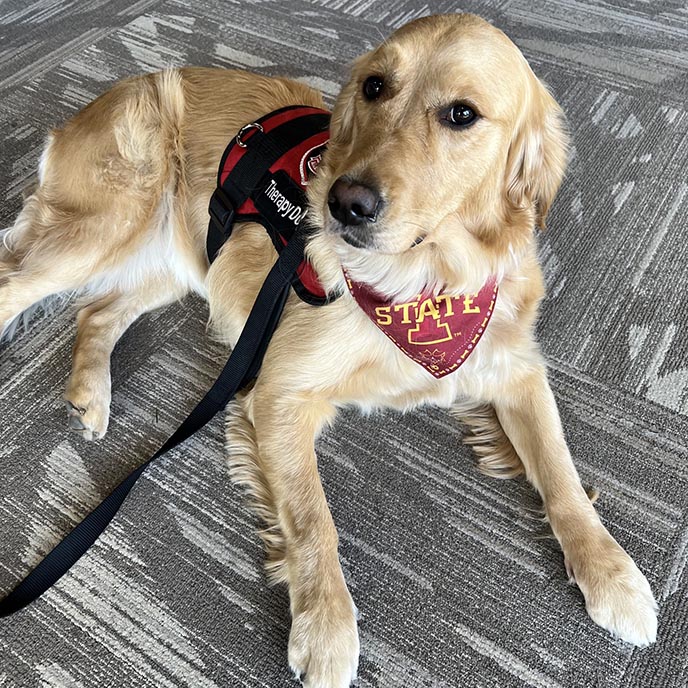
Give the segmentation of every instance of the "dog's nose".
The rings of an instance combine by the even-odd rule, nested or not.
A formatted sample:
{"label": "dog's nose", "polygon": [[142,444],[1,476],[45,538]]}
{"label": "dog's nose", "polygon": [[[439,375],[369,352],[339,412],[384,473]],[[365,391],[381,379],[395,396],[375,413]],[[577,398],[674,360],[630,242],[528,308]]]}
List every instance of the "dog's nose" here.
{"label": "dog's nose", "polygon": [[340,177],[333,183],[328,196],[328,206],[333,217],[345,226],[360,225],[367,222],[375,222],[381,203],[380,195],[376,190],[365,184]]}

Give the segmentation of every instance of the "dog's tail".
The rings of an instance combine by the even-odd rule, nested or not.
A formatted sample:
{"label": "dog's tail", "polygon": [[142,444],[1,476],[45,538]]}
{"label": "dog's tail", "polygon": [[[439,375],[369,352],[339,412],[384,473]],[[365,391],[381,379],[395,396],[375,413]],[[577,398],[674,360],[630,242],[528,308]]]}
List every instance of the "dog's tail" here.
{"label": "dog's tail", "polygon": [[466,401],[458,403],[452,408],[452,412],[467,428],[468,432],[464,438],[464,442],[473,448],[477,459],[479,470],[489,476],[503,479],[515,477],[524,473],[524,467],[518,455],[503,429],[493,407],[488,404],[476,405]]}
{"label": "dog's tail", "polygon": [[0,285],[2,285],[14,268],[14,262],[12,258],[9,246],[9,235],[12,228],[8,227],[9,228],[0,229]]}
{"label": "dog's tail", "polygon": [[5,252],[9,253],[9,247],[4,243],[8,240],[11,227],[0,229],[0,265],[3,265],[5,256],[4,255]]}

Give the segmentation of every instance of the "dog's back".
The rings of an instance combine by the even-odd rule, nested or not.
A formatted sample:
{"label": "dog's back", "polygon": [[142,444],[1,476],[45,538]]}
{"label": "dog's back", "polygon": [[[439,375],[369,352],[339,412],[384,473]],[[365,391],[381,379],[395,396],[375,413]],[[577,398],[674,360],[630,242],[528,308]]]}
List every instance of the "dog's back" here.
{"label": "dog's back", "polygon": [[[218,162],[224,147],[240,126],[275,108],[296,104],[322,106],[322,96],[303,84],[238,71],[189,67],[122,80],[49,135],[39,165],[37,186],[29,196],[13,227],[3,233],[0,249],[0,335],[12,335],[20,314],[57,295],[78,295],[81,300],[73,372],[65,395],[72,428],[88,439],[104,435],[107,428],[110,396],[109,353],[125,329],[143,313],[180,298],[192,290],[206,297],[205,231],[208,223],[207,204],[214,187]],[[270,266],[272,247],[260,233],[251,252],[251,276]]]}

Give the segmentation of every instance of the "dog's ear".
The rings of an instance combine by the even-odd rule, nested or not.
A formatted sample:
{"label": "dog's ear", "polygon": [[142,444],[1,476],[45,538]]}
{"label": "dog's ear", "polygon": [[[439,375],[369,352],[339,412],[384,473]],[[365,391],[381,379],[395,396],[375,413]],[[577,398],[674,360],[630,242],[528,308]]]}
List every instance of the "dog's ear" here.
{"label": "dog's ear", "polygon": [[355,86],[351,80],[342,88],[337,98],[332,114],[330,125],[330,135],[334,143],[346,143],[352,140],[353,136]]}
{"label": "dog's ear", "polygon": [[364,54],[356,59],[352,65],[348,82],[344,85],[337,98],[333,109],[330,127],[332,142],[346,144],[353,140],[355,121],[355,107],[357,92],[360,86],[360,78],[363,73],[370,54]]}
{"label": "dog's ear", "polygon": [[569,139],[562,110],[545,86],[533,75],[533,84],[521,123],[516,132],[510,146],[507,162],[506,190],[509,201],[518,208],[534,205],[536,212],[536,223],[544,229],[547,213],[563,178],[568,156],[568,143]]}

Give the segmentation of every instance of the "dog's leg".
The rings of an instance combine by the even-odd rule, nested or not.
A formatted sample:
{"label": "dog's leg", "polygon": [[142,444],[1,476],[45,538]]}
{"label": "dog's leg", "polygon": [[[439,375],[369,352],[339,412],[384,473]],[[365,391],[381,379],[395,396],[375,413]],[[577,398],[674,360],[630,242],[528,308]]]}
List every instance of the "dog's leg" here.
{"label": "dog's leg", "polygon": [[[314,445],[314,439],[321,427],[334,416],[334,408],[322,400],[288,398],[288,393],[262,372],[255,389],[252,407],[260,469],[274,501],[274,509],[284,545],[284,563],[274,577],[288,583],[292,620],[288,652],[290,666],[308,688],[347,688],[356,676],[359,647],[355,607],[347,588],[338,558],[338,537],[318,474]],[[267,387],[278,392],[266,393]]]}
{"label": "dog's leg", "polygon": [[527,378],[513,382],[493,403],[501,424],[523,463],[527,477],[541,494],[549,522],[563,550],[568,573],[577,583],[585,598],[587,611],[595,622],[617,637],[641,647],[655,641],[657,627],[656,604],[648,582],[632,560],[603,526],[581,483],[566,444],[554,397],[548,383],[544,364],[540,364]]}
{"label": "dog's leg", "polygon": [[72,370],[64,396],[69,418],[69,427],[78,432],[87,440],[98,439],[104,435],[108,427],[111,393],[110,356],[116,343],[130,325],[142,314],[171,302],[176,298],[182,298],[184,291],[170,279],[152,281],[139,287],[134,291],[125,293],[113,292],[82,308],[77,315],[77,335],[73,351]]}
{"label": "dog's leg", "polygon": [[[3,234],[0,249],[0,333],[24,310],[52,294],[77,291],[99,280],[137,284],[152,273],[175,269],[171,253],[184,243],[171,241],[181,233],[172,219],[179,219],[182,159],[180,128],[184,118],[184,91],[180,72],[173,70],[121,82],[83,109],[61,128],[51,133],[40,159],[37,188],[29,196],[13,227]],[[115,282],[110,288],[99,289],[100,293],[119,288]],[[192,240],[185,252],[193,255]]]}
{"label": "dog's leg", "polygon": [[0,249],[0,338],[14,319],[29,307],[51,295],[76,289],[88,280],[91,256],[87,245],[81,255],[72,255],[61,242],[40,241],[36,236],[40,227],[36,200],[30,200],[21,212],[13,228],[5,231]]}
{"label": "dog's leg", "polygon": [[467,431],[464,437],[464,443],[471,446],[477,459],[479,470],[486,475],[502,479],[514,478],[523,473],[523,466],[520,459],[500,424],[493,407],[488,404],[476,404],[464,399],[453,405],[451,411],[461,422],[465,427]]}
{"label": "dog's leg", "polygon": [[106,273],[115,276],[118,266],[140,249],[134,240],[136,229],[157,224],[147,218],[146,208],[126,208],[123,198],[123,212],[112,211],[105,205],[92,212],[61,208],[60,202],[41,189],[27,200],[14,225],[5,233],[0,251],[0,337],[15,318],[30,307],[55,294],[71,294],[79,291]]}
{"label": "dog's leg", "polygon": [[[44,270],[12,272],[7,269],[4,278],[0,270],[0,338],[15,319],[27,309],[33,305],[54,294],[73,291],[81,287],[83,283],[70,271],[61,269],[57,264]],[[55,260],[59,259],[58,255]]]}

